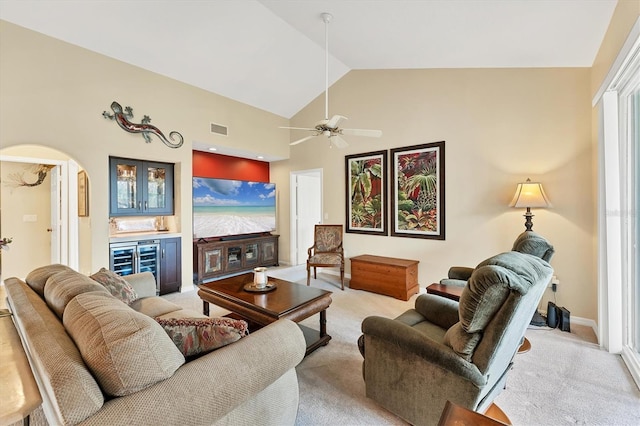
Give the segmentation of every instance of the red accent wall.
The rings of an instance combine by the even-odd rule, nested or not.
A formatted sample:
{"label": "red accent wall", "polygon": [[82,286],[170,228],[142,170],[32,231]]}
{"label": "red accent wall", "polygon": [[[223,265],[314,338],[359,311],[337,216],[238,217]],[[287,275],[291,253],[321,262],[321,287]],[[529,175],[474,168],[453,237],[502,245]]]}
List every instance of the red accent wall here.
{"label": "red accent wall", "polygon": [[261,161],[235,157],[198,151],[192,151],[192,171],[194,177],[201,177],[240,180],[259,182],[270,182],[269,163]]}

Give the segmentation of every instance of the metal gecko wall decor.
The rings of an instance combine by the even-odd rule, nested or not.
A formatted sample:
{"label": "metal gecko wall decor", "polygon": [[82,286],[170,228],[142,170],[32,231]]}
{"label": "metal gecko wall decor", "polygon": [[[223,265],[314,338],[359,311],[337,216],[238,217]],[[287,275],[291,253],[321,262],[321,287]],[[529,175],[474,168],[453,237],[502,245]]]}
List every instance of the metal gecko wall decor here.
{"label": "metal gecko wall decor", "polygon": [[[9,186],[14,188],[23,187],[33,187],[38,186],[43,183],[48,173],[56,165],[42,164],[36,164],[31,166],[27,166],[24,171],[20,172],[10,173],[6,178],[4,182],[5,186]],[[24,176],[25,172],[30,169],[30,172],[37,175],[37,179],[33,182],[27,182]]]}
{"label": "metal gecko wall decor", "polygon": [[[178,131],[173,131],[169,133],[171,141],[156,127],[149,124],[151,120],[149,116],[144,115],[139,125],[128,120],[133,118],[133,110],[129,105],[123,109],[118,102],[113,101],[111,107],[113,114],[104,111],[102,114],[104,118],[116,121],[120,128],[131,133],[141,133],[147,143],[151,143],[151,138],[150,134],[154,134],[167,146],[171,148],[180,148],[183,144],[183,137]],[[176,137],[179,138],[179,142],[176,142]]]}

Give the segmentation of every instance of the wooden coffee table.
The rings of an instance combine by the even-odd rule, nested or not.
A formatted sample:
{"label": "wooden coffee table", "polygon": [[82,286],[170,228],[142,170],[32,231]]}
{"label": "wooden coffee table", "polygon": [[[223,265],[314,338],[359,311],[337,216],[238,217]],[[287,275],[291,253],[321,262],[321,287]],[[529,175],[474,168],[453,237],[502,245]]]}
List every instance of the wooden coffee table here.
{"label": "wooden coffee table", "polygon": [[203,313],[209,316],[209,302],[230,311],[237,316],[248,321],[251,330],[265,326],[282,318],[288,319],[297,323],[317,313],[320,314],[320,330],[315,330],[298,323],[304,335],[307,343],[306,356],[318,348],[327,344],[331,338],[326,332],[326,310],[332,302],[331,296],[332,292],[302,285],[271,277],[268,278],[270,284],[276,284],[276,289],[260,293],[244,291],[244,285],[253,281],[253,273],[248,273],[210,282],[199,285],[198,295],[203,301]]}

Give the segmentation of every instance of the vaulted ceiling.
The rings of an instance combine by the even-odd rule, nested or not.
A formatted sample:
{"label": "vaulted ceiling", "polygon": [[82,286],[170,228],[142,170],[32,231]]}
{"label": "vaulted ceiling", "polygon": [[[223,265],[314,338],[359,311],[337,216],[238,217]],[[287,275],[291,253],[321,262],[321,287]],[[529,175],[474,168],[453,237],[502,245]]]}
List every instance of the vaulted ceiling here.
{"label": "vaulted ceiling", "polygon": [[78,0],[0,0],[0,19],[10,22],[285,117],[290,118],[325,90],[325,26],[320,16],[325,11],[334,16],[329,28],[330,85],[353,69],[540,67],[591,67],[618,0],[336,0],[320,1],[266,0],[148,0],[144,1]]}

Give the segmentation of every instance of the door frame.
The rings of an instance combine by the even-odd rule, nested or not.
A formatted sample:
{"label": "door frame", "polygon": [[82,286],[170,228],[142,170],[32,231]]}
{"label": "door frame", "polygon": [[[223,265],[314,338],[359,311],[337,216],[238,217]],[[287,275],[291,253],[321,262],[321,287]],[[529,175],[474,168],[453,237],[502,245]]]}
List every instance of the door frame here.
{"label": "door frame", "polygon": [[290,261],[292,266],[298,265],[298,249],[297,245],[298,239],[298,220],[296,206],[297,208],[297,177],[301,175],[307,175],[318,176],[320,184],[319,193],[320,199],[321,213],[320,217],[321,223],[324,219],[323,212],[324,212],[323,197],[323,168],[316,168],[318,169],[313,169],[294,171],[290,172]]}
{"label": "door frame", "polygon": [[53,209],[55,205],[54,202],[61,206],[59,245],[60,253],[60,263],[67,265],[77,271],[79,267],[78,232],[78,218],[77,214],[71,214],[77,207],[77,179],[70,179],[71,172],[75,171],[74,177],[79,168],[77,163],[72,160],[59,160],[43,158],[0,155],[0,161],[31,164],[43,164],[60,166],[60,189],[57,200],[51,200],[50,208]]}

